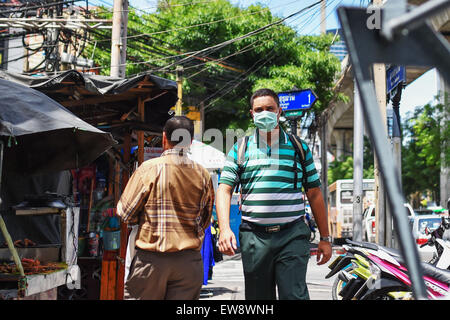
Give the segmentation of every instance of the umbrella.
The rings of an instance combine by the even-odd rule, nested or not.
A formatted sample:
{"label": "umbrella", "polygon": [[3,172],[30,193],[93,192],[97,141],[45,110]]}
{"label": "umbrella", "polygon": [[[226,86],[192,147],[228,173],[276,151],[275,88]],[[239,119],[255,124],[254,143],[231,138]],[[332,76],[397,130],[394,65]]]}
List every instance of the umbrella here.
{"label": "umbrella", "polygon": [[4,169],[25,172],[30,174],[71,169],[82,167],[92,162],[113,145],[117,143],[110,134],[100,130],[80,119],[57,102],[39,91],[30,88],[10,81],[0,79],[0,138],[4,143]]}
{"label": "umbrella", "polygon": [[189,150],[188,157],[193,161],[198,163],[204,167],[209,170],[222,169],[226,160],[226,155],[222,152],[215,148],[209,145],[203,143],[197,140],[193,140]]}

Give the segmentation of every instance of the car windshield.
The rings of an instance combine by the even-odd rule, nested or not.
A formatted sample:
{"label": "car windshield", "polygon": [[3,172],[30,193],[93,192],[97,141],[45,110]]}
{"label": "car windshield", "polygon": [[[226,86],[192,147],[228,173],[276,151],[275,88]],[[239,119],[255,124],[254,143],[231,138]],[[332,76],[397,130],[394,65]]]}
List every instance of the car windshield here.
{"label": "car windshield", "polygon": [[414,210],[416,216],[417,215],[425,215],[434,214],[434,211],[432,210],[426,209],[422,209],[420,210]]}
{"label": "car windshield", "polygon": [[427,227],[432,231],[438,228],[441,222],[441,219],[439,218],[422,218],[424,219],[419,219],[418,224],[418,231],[423,234],[427,234],[425,232],[425,230]]}

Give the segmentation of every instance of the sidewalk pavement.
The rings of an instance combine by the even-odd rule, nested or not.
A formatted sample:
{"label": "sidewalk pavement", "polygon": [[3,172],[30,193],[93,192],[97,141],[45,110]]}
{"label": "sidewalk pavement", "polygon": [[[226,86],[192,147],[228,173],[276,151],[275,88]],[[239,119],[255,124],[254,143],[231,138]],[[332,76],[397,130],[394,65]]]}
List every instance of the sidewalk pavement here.
{"label": "sidewalk pavement", "polygon": [[[232,257],[224,255],[224,259],[216,264],[213,269],[212,279],[208,281],[207,285],[203,286],[200,300],[245,300],[245,293],[244,278],[242,265],[241,254],[237,253]],[[311,243],[311,257],[308,265],[307,278],[307,283],[311,300],[331,300],[331,288],[335,277],[329,279],[325,279],[325,275],[329,272],[328,266],[334,259],[339,252],[339,247],[333,246],[333,255],[329,262],[320,266],[317,265],[314,249],[317,248],[317,243]]]}

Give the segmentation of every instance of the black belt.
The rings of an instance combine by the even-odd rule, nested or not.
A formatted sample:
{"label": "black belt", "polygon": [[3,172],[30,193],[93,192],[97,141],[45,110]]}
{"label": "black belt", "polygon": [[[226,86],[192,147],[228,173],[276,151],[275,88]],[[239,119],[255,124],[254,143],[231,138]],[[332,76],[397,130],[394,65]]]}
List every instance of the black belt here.
{"label": "black belt", "polygon": [[240,230],[247,231],[252,231],[270,233],[275,233],[280,231],[291,227],[300,221],[304,219],[302,215],[301,217],[293,221],[284,224],[276,225],[265,226],[263,225],[259,225],[255,223],[243,220],[242,221],[240,226]]}

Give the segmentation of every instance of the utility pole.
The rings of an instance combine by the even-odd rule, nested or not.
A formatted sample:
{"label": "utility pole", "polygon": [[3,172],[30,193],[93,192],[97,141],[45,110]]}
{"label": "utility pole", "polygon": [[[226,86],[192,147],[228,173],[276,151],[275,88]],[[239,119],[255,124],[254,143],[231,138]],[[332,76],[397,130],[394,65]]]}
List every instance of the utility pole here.
{"label": "utility pole", "polygon": [[180,116],[182,115],[182,94],[183,74],[183,67],[181,66],[177,66],[176,71],[176,79],[178,91],[178,100],[175,107],[175,115]]}
{"label": "utility pole", "polygon": [[203,136],[205,129],[205,107],[204,102],[201,102],[200,105],[201,122],[201,135],[203,141]]}
{"label": "utility pole", "polygon": [[[444,139],[441,145],[441,157],[440,180],[440,205],[445,208],[447,207],[447,201],[450,196],[450,189],[449,168],[445,162],[445,151],[449,144],[449,141]],[[444,78],[440,72],[436,71],[438,93],[439,95],[439,103],[444,106],[443,111],[441,122],[441,127],[442,133],[446,128],[446,124],[450,117],[449,110],[449,100],[448,93],[450,92],[449,87]]]}
{"label": "utility pole", "polygon": [[[386,209],[385,188],[378,168],[379,168],[378,160],[375,153],[374,161],[375,196],[376,236],[376,242],[381,245],[385,245]],[[379,128],[385,132],[387,138],[386,109],[386,68],[384,63],[375,63],[373,66],[373,75],[374,85],[382,119],[383,119],[384,128]],[[377,7],[381,8],[383,5],[383,0],[373,0],[372,4]]]}
{"label": "utility pole", "polygon": [[[385,245],[386,211],[386,204],[384,184],[380,174],[377,156],[375,153],[374,166],[375,192],[375,198],[376,234],[376,242],[381,245]],[[387,138],[386,111],[386,73],[385,64],[378,63],[373,65],[373,75],[377,99],[383,121],[384,127],[379,129],[384,131]]]}
{"label": "utility pole", "polygon": [[110,77],[125,78],[126,74],[126,58],[127,36],[128,10],[128,0],[114,0],[113,11],[112,35],[111,48],[111,58]]}
{"label": "utility pole", "polygon": [[[126,78],[126,44],[128,16],[128,0],[114,0],[113,11],[112,36],[111,43],[111,57],[110,76],[117,78]],[[102,264],[112,263],[114,261],[113,267],[108,270],[102,270],[102,281],[106,282],[107,287],[112,287],[111,293],[105,290],[100,295],[100,300],[123,300],[124,284],[125,264],[126,248],[128,240],[128,226],[124,223],[120,221],[120,247],[118,252],[112,252],[104,256]],[[124,138],[124,161],[129,161],[131,135],[126,134]],[[115,174],[117,182],[116,185],[116,192],[119,192],[120,184],[119,180],[120,172],[120,168],[116,168]],[[128,181],[128,172],[123,172],[122,181],[122,191]],[[143,142],[139,147],[139,156],[143,151]],[[142,106],[141,99],[139,99],[139,112],[141,112]],[[138,136],[142,140],[143,133],[138,132]]]}
{"label": "utility pole", "polygon": [[320,137],[321,147],[321,172],[322,192],[325,205],[325,209],[328,215],[328,176],[327,146],[327,122],[326,115],[322,112],[320,129],[321,131]]}
{"label": "utility pole", "polygon": [[321,3],[321,21],[320,26],[321,34],[325,34],[326,32],[326,0],[322,0]]}
{"label": "utility pole", "polygon": [[[401,182],[401,126],[400,113],[399,111],[401,96],[403,88],[403,82],[400,82],[397,87],[394,95],[392,98],[393,113],[392,115],[393,121],[392,126],[391,141],[394,159],[396,168],[397,177]],[[391,213],[387,209],[386,220],[386,246],[396,248],[398,247],[393,227],[393,218]]]}
{"label": "utility pole", "polygon": [[363,237],[362,226],[363,200],[363,156],[364,134],[364,122],[360,97],[356,82],[354,80],[354,122],[353,135],[354,133],[353,142],[353,234],[352,239],[358,241],[362,241]]}
{"label": "utility pole", "polygon": [[294,118],[293,119],[289,119],[291,130],[291,134],[298,136],[298,132],[297,123],[298,119]]}

